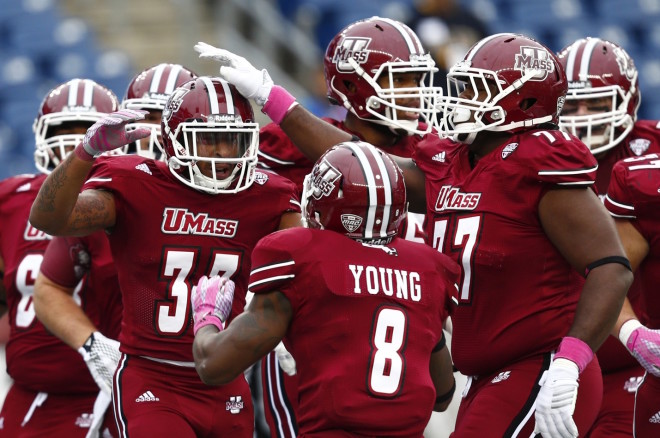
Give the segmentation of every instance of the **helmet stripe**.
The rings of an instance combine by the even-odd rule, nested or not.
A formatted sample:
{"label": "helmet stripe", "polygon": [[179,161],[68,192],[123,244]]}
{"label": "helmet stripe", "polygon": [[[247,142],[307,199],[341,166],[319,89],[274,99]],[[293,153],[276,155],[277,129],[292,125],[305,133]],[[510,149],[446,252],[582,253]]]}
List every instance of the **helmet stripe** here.
{"label": "helmet stripe", "polygon": [[[206,76],[203,76],[199,78],[204,83],[206,88],[209,101],[210,113],[209,115],[214,114],[219,114],[218,98],[217,95],[214,84],[212,83],[211,78]],[[223,89],[225,86],[223,81],[219,81],[223,84]]]}
{"label": "helmet stripe", "polygon": [[382,155],[373,149],[370,149],[375,159],[380,171],[384,188],[385,202],[383,210],[383,215],[380,233],[383,237],[387,235],[387,230],[389,226],[390,210],[393,202],[392,195],[392,186],[386,166]]}
{"label": "helmet stripe", "polygon": [[[226,103],[227,107],[227,114],[231,114],[231,115],[235,114],[235,109],[233,101],[233,96],[228,82],[222,79],[219,81],[222,85],[225,96]],[[215,114],[219,114],[219,108],[213,113]],[[217,96],[215,100],[217,104]]]}
{"label": "helmet stripe", "polygon": [[[368,188],[368,204],[367,219],[364,236],[365,239],[371,239],[375,237],[383,237],[387,234],[387,230],[389,223],[389,213],[392,200],[392,191],[391,184],[387,170],[382,158],[373,146],[363,146],[359,143],[347,142],[343,144],[348,146],[354,153],[360,163]],[[377,183],[371,162],[367,155],[367,151],[376,163],[380,172],[381,179],[384,190],[384,200],[385,206],[381,220],[381,229],[380,236],[374,236],[373,232],[376,220],[376,214],[379,204],[378,200]]]}
{"label": "helmet stripe", "polygon": [[582,43],[582,40],[578,40],[578,41],[571,45],[568,52],[567,64],[565,70],[568,81],[572,81],[574,76],[575,62],[580,44]]}
{"label": "helmet stripe", "polygon": [[583,52],[580,66],[579,79],[581,81],[585,81],[588,79],[589,71],[589,66],[590,62],[594,49],[596,45],[599,41],[598,39],[591,39],[586,42]]}
{"label": "helmet stripe", "polygon": [[[408,30],[399,22],[386,18],[379,17],[377,18],[389,24],[397,30],[401,34],[407,45],[410,52],[412,53],[423,54],[423,47],[420,40],[415,34]],[[411,32],[415,36],[411,38]]]}
{"label": "helmet stripe", "polygon": [[472,49],[467,53],[465,60],[468,61],[472,61],[473,58],[482,47],[490,41],[494,39],[502,36],[509,35],[513,37],[517,36],[516,34],[508,33],[498,33],[500,34],[495,34],[488,37],[484,38],[474,45]]}
{"label": "helmet stripe", "polygon": [[373,238],[373,229],[375,221],[375,215],[377,204],[377,200],[376,183],[374,174],[368,160],[361,147],[352,142],[343,143],[350,148],[356,156],[362,169],[368,189],[368,198],[367,221],[365,227],[364,238],[369,239]]}
{"label": "helmet stripe", "polygon": [[164,92],[168,95],[172,93],[176,86],[177,80],[180,73],[182,69],[182,66],[177,64],[171,64],[171,68],[168,76]]}
{"label": "helmet stripe", "polygon": [[93,103],[94,89],[94,84],[92,81],[88,80],[84,80],[83,100],[82,105],[84,107],[91,107]]}
{"label": "helmet stripe", "polygon": [[72,80],[68,83],[69,87],[69,92],[67,106],[69,107],[73,107],[77,106],[77,102],[78,90],[80,82],[79,78]]}
{"label": "helmet stripe", "polygon": [[154,70],[154,74],[151,81],[150,86],[149,92],[152,93],[157,93],[166,64],[159,64]]}

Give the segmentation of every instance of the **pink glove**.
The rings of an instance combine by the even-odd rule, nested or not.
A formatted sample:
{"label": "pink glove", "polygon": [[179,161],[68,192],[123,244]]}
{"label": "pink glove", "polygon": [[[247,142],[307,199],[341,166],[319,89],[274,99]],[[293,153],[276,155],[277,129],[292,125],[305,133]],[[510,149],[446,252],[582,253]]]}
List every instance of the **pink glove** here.
{"label": "pink glove", "polygon": [[637,320],[632,319],[623,324],[619,333],[619,338],[629,351],[648,372],[657,377],[660,377],[660,330],[651,330],[644,326]]}
{"label": "pink glove", "polygon": [[116,149],[133,142],[151,135],[151,130],[147,128],[138,128],[134,130],[126,131],[125,124],[144,119],[148,111],[123,109],[109,114],[98,121],[88,129],[81,145],[76,148],[76,153],[78,157],[86,161],[90,161],[100,154]]}
{"label": "pink glove", "polygon": [[215,325],[219,330],[223,330],[223,324],[231,312],[235,286],[234,282],[227,278],[216,275],[210,278],[202,276],[197,285],[191,292],[191,299],[193,308],[194,334],[196,334],[200,328],[210,324]]}

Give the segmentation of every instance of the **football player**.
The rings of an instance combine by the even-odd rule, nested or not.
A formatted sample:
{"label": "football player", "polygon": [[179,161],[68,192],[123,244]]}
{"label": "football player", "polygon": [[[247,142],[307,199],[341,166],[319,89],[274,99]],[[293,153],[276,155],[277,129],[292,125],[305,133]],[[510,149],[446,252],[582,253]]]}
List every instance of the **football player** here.
{"label": "football player", "polygon": [[[368,142],[393,155],[410,158],[418,142],[427,135],[438,135],[432,128],[436,112],[436,103],[443,90],[425,85],[433,82],[433,76],[438,70],[433,60],[423,47],[417,35],[405,24],[395,20],[381,17],[373,17],[351,23],[336,34],[327,47],[323,64],[329,102],[347,110],[343,119],[322,118],[327,122],[358,139]],[[295,360],[279,344],[276,351],[266,356],[261,363],[264,410],[272,437],[289,438],[297,436],[295,420],[296,390]],[[276,172],[292,180],[301,194],[304,176],[310,172],[315,160],[307,157],[295,145],[277,123],[270,123],[260,129],[259,166]],[[402,229],[405,239],[423,242],[423,203],[416,203],[421,206],[420,213],[409,213]],[[223,51],[201,43],[197,48],[205,57]],[[459,377],[459,387],[464,383],[464,378]]]}
{"label": "football player", "polygon": [[[452,356],[460,373],[471,376],[457,415],[456,436],[504,436],[510,433],[528,437],[534,432],[550,438],[584,435],[595,420],[602,395],[602,379],[599,365],[591,357],[611,331],[633,277],[612,220],[592,189],[598,164],[588,148],[577,138],[558,129],[558,119],[567,91],[567,77],[555,54],[534,39],[518,34],[494,34],[476,43],[448,73],[448,95],[441,97],[439,129],[447,138],[429,136],[419,143],[413,154],[415,161],[402,162],[408,193],[426,193],[426,228],[428,244],[442,252],[453,255],[463,268],[457,306],[453,313]],[[223,65],[220,70],[249,97],[258,76],[235,75]],[[298,134],[286,132],[306,154],[320,156],[325,149]]]}
{"label": "football player", "polygon": [[126,153],[133,153],[150,158],[165,160],[165,156],[162,145],[161,124],[162,113],[169,96],[175,89],[190,80],[198,76],[189,69],[179,64],[161,63],[146,69],[134,76],[128,86],[121,104],[121,108],[136,110],[147,110],[148,112],[143,120],[127,125],[127,129],[146,128],[151,129],[151,134],[148,138],[136,140],[133,144],[128,145],[124,148]]}
{"label": "football player", "polygon": [[[595,184],[601,199],[605,196],[614,164],[621,159],[660,152],[660,131],[657,120],[637,120],[637,112],[641,99],[638,80],[638,72],[632,59],[623,48],[614,43],[597,38],[584,38],[576,41],[559,52],[558,57],[567,74],[568,82],[568,93],[559,120],[560,128],[577,136],[589,147],[598,162]],[[640,364],[626,352],[623,345],[614,337],[608,337],[597,353],[603,373],[604,395],[599,416],[588,436],[592,438],[603,437],[628,437],[632,429],[635,389],[645,371]],[[628,293],[630,303],[642,321],[646,321],[639,281],[635,280]]]}
{"label": "football player", "polygon": [[[210,388],[202,383],[194,369],[191,346],[193,338],[190,310],[190,290],[202,275],[220,275],[234,280],[238,290],[231,319],[243,310],[252,249],[260,238],[276,230],[299,225],[300,207],[293,183],[277,175],[256,171],[258,129],[250,103],[231,85],[219,78],[202,76],[190,81],[174,90],[165,106],[161,128],[167,163],[134,155],[97,158],[98,153],[116,149],[152,134],[149,128],[126,129],[126,125],[144,119],[145,111],[124,109],[105,118],[88,130],[84,140],[61,168],[47,179],[33,206],[30,219],[34,226],[54,235],[83,235],[107,229],[113,257],[117,265],[124,307],[120,340],[122,354],[113,385],[113,403],[120,433],[130,435],[186,436],[190,434],[252,436],[254,416],[246,379],[238,378],[222,387]],[[294,108],[276,107],[277,114],[316,121],[313,117]]]}
{"label": "football player", "polygon": [[442,311],[455,290],[460,268],[450,258],[425,245],[398,238],[397,232],[406,212],[405,185],[400,171],[388,155],[365,142],[346,142],[335,146],[320,158],[305,181],[302,202],[306,228],[294,228],[271,234],[260,241],[253,251],[249,288],[255,295],[245,312],[224,329],[222,323],[227,317],[233,295],[234,284],[219,277],[203,278],[193,294],[193,308],[196,332],[193,350],[197,370],[206,384],[219,385],[232,381],[254,362],[272,350],[282,339],[297,361],[299,380],[298,428],[300,436],[421,436],[433,410],[443,411],[451,400],[455,385],[451,360],[443,335]]}
{"label": "football player", "polygon": [[636,392],[634,404],[634,416],[633,427],[628,430],[628,435],[643,438],[657,437],[660,432],[660,332],[660,302],[658,298],[657,287],[660,281],[660,222],[658,192],[660,185],[660,154],[652,154],[644,156],[628,158],[617,163],[614,168],[604,204],[614,219],[628,257],[635,272],[635,281],[641,284],[642,297],[645,303],[646,323],[642,323],[628,302],[624,306],[613,332],[645,370],[645,374]]}
{"label": "football player", "polygon": [[[116,271],[105,232],[99,231],[88,236],[53,238],[45,254],[34,287],[34,303],[36,315],[50,332],[81,353],[102,391],[103,404],[100,400],[95,405],[94,421],[91,429],[100,427],[98,411],[107,409],[111,400],[112,378],[120,358],[118,338],[121,320],[121,296]],[[120,106],[124,108],[149,110],[144,122],[130,125],[126,129],[151,128],[151,136],[143,141],[138,140],[125,151],[152,158],[164,157],[160,140],[160,121],[167,98],[175,88],[195,77],[194,73],[178,64],[158,64],[139,73],[129,83],[125,97]],[[103,300],[99,327],[86,315],[78,304],[80,292],[86,297],[86,302],[92,299]],[[88,289],[82,292],[74,289],[82,279],[81,287]]]}
{"label": "football player", "polygon": [[[118,109],[118,100],[112,91],[90,79],[73,79],[54,88],[43,99],[33,126],[35,134],[35,164],[41,174],[19,175],[0,182],[0,258],[4,263],[4,285],[11,329],[9,341],[6,348],[7,370],[13,381],[0,412],[0,436],[13,437],[34,437],[53,436],[84,437],[89,433],[99,388],[79,354],[51,334],[36,317],[33,297],[35,281],[51,236],[33,227],[28,221],[30,208],[46,178],[82,140],[87,129],[110,113]],[[88,293],[88,289],[83,288],[76,291],[77,305],[83,305],[85,317],[97,323],[103,312],[112,314],[113,308]],[[99,424],[116,436],[116,428],[112,412],[105,416],[96,411]]]}

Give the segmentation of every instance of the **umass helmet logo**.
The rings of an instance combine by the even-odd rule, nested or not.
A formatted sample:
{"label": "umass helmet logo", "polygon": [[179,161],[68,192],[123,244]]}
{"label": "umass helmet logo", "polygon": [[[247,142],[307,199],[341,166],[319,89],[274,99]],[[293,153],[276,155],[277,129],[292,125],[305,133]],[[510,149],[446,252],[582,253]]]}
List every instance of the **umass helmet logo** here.
{"label": "umass helmet logo", "polygon": [[355,70],[349,61],[349,59],[353,59],[358,64],[363,64],[367,62],[369,55],[367,48],[372,39],[368,38],[361,38],[349,37],[343,39],[340,45],[337,46],[334,53],[332,61],[337,66],[337,70],[341,72],[352,72]]}
{"label": "umass helmet logo", "polygon": [[549,73],[554,72],[554,63],[547,50],[538,47],[524,46],[520,46],[520,53],[515,55],[514,69],[521,71],[524,75],[528,70],[538,71],[530,80],[536,80],[541,81],[546,79]]}
{"label": "umass helmet logo", "polygon": [[311,176],[311,194],[315,199],[319,199],[324,196],[329,196],[335,188],[337,180],[343,175],[325,159],[313,168]]}

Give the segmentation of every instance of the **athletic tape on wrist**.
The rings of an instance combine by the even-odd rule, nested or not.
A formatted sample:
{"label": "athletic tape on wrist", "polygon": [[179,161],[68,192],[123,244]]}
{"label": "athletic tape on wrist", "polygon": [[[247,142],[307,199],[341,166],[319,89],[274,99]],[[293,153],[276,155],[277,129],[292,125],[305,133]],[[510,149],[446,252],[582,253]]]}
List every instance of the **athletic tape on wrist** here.
{"label": "athletic tape on wrist", "polygon": [[567,336],[563,338],[555,355],[555,359],[562,358],[572,361],[577,365],[580,373],[583,371],[593,358],[593,352],[589,346],[583,341],[577,338]]}
{"label": "athletic tape on wrist", "polygon": [[637,319],[630,319],[624,323],[621,327],[619,332],[618,337],[622,344],[627,347],[628,341],[633,331],[643,326]]}
{"label": "athletic tape on wrist", "polygon": [[281,123],[284,118],[298,103],[295,98],[287,90],[280,86],[274,85],[270,92],[267,100],[262,109],[262,112],[268,116],[272,121],[278,125]]}
{"label": "athletic tape on wrist", "polygon": [[79,143],[74,150],[77,157],[84,161],[89,162],[95,161],[94,160],[94,156],[89,154],[84,148],[82,144],[83,143]]}
{"label": "athletic tape on wrist", "polygon": [[223,326],[222,322],[218,316],[214,315],[207,315],[200,321],[194,325],[193,330],[195,336],[199,330],[203,327],[209,325],[214,325],[219,331],[223,331]]}

